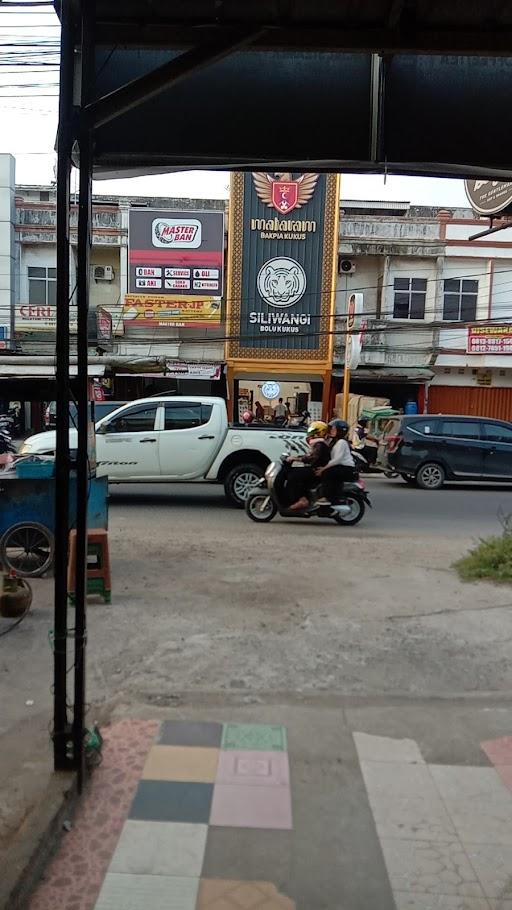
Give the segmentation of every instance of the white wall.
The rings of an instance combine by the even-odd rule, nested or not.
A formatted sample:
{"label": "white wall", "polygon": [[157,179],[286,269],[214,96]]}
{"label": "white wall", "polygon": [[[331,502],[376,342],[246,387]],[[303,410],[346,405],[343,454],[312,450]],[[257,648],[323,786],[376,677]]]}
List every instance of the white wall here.
{"label": "white wall", "polygon": [[15,235],[14,231],[15,211],[15,159],[9,154],[0,154],[0,326],[4,328],[1,334],[7,336],[3,341],[0,337],[0,348],[6,347],[12,334],[13,324],[15,284]]}
{"label": "white wall", "polygon": [[512,259],[503,261],[495,262],[492,286],[491,303],[491,310],[490,315],[492,319],[502,319],[507,322],[512,321]]}
{"label": "white wall", "polygon": [[378,309],[378,290],[379,278],[383,273],[383,258],[379,256],[371,256],[361,257],[349,256],[350,260],[355,263],[356,271],[352,274],[346,274],[338,276],[336,298],[336,315],[346,315],[348,298],[352,292],[362,292],[364,301],[364,314],[370,318],[374,318]]}

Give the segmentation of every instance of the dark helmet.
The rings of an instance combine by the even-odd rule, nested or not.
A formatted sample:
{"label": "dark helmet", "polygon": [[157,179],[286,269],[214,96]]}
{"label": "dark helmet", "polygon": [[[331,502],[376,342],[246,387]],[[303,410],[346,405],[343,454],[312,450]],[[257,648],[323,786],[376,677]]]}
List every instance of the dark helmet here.
{"label": "dark helmet", "polygon": [[370,420],[366,417],[363,416],[358,419],[358,424],[362,426],[366,426]]}
{"label": "dark helmet", "polygon": [[345,436],[349,430],[349,426],[347,422],[341,419],[336,418],[329,422],[329,426],[335,429],[338,436]]}

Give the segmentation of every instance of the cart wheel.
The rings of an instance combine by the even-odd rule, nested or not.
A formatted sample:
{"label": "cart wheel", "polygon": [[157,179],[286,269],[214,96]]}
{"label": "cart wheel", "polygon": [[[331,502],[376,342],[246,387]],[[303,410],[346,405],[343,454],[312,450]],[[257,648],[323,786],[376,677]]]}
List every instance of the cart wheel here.
{"label": "cart wheel", "polygon": [[54,539],[52,533],[43,525],[36,522],[21,522],[8,529],[0,540],[0,561],[7,570],[11,570],[21,577],[37,577],[45,573],[52,565],[54,553]]}

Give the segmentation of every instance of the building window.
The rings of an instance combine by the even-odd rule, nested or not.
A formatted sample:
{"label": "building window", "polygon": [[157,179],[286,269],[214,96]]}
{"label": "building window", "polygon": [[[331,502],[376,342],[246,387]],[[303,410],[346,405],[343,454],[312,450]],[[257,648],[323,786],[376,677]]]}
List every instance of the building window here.
{"label": "building window", "polygon": [[425,317],[425,306],[426,300],[427,280],[422,278],[394,278],[394,295],[393,318],[400,319],[423,320]]}
{"label": "building window", "polygon": [[476,318],[478,287],[478,281],[473,279],[465,279],[453,278],[455,279],[444,279],[444,295],[443,320],[450,321],[473,322]]}
{"label": "building window", "polygon": [[29,301],[30,305],[41,306],[56,305],[56,269],[45,267],[28,267]]}

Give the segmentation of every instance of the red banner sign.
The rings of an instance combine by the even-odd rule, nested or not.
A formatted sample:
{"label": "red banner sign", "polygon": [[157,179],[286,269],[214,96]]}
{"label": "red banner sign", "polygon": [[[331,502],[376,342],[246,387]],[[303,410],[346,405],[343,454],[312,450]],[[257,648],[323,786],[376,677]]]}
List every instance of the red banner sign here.
{"label": "red banner sign", "polygon": [[484,354],[505,355],[512,354],[512,324],[510,325],[501,325],[473,326],[468,328],[467,349],[467,354]]}

